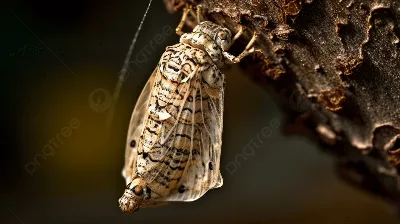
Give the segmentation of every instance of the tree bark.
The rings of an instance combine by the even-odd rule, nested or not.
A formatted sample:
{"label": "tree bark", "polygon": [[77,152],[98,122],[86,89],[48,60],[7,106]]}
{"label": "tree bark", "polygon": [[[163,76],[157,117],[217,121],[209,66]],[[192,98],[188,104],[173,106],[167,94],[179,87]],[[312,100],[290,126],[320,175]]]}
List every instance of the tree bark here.
{"label": "tree bark", "polygon": [[[189,5],[203,5],[203,12],[207,19],[224,26],[235,32],[239,29],[239,23],[247,28],[244,37],[240,42],[244,45],[255,31],[261,34],[256,46],[264,53],[246,59],[241,64],[255,80],[264,85],[273,87],[287,114],[287,134],[304,134],[321,144],[326,151],[332,154],[336,160],[338,173],[347,181],[384,198],[393,203],[400,211],[400,39],[400,1],[396,0],[261,0],[188,0]],[[180,10],[186,3],[182,0],[163,0],[171,12]],[[232,52],[243,49],[234,45]]]}

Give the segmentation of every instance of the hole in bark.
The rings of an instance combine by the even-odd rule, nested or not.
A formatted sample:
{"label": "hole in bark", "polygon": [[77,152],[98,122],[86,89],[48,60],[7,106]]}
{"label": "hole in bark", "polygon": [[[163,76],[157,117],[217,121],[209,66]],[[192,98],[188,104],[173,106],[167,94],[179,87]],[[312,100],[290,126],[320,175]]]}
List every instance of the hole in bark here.
{"label": "hole in bark", "polygon": [[393,147],[394,150],[399,149],[400,149],[400,138],[397,138],[395,143]]}
{"label": "hole in bark", "polygon": [[400,152],[400,138],[397,138],[393,144],[393,145],[389,150],[390,153],[395,154],[399,154]]}

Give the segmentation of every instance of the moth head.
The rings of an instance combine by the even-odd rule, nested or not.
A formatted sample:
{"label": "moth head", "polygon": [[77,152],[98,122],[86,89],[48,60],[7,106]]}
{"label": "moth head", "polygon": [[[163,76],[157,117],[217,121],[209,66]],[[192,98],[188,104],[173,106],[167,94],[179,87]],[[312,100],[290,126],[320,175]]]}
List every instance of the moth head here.
{"label": "moth head", "polygon": [[214,37],[214,41],[220,46],[223,51],[228,51],[231,45],[231,40],[232,42],[231,35],[232,35],[230,31],[226,28],[222,28],[221,26],[221,29],[217,30]]}
{"label": "moth head", "polygon": [[228,51],[231,45],[232,41],[232,35],[230,30],[226,28],[216,24],[209,21],[204,21],[199,24],[199,25],[195,27],[194,32],[201,32],[206,34],[210,36],[217,45],[224,51]]}
{"label": "moth head", "polygon": [[119,200],[119,205],[122,211],[132,213],[136,212],[141,206],[145,200],[147,200],[151,198],[151,192],[144,181],[139,177],[132,179],[132,181],[126,187],[125,191],[121,198]]}

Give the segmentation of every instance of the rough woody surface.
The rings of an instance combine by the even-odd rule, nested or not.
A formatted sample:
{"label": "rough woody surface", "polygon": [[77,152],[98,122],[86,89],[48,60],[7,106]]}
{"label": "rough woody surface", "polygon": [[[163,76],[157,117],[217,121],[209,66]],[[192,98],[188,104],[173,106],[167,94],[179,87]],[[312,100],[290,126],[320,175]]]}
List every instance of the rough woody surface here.
{"label": "rough woody surface", "polygon": [[[400,1],[396,0],[251,0],[202,0],[204,1],[186,1],[193,6],[201,4],[207,19],[223,25],[235,32],[239,29],[239,23],[248,28],[243,43],[250,38],[252,32],[256,31],[261,34],[256,46],[264,52],[244,61],[243,66],[262,85],[273,86],[288,115],[287,128],[288,133],[304,134],[321,143],[337,160],[339,174],[351,183],[380,196],[400,207],[400,27]],[[186,2],[178,0],[164,0],[170,12],[179,10]]]}

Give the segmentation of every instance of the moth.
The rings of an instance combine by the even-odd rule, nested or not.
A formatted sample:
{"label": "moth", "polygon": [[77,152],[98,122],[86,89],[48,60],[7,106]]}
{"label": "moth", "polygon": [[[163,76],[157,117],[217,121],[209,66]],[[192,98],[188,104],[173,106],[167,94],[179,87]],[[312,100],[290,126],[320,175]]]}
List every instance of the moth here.
{"label": "moth", "polygon": [[[255,33],[243,52],[236,57],[227,52],[229,48],[240,36],[244,32],[242,27],[233,38],[230,30],[209,21],[200,21],[200,7],[197,8],[197,15],[191,7],[187,6],[183,12],[182,18],[176,30],[177,34],[181,35],[179,44],[167,47],[158,64],[141,93],[133,112],[128,132],[125,155],[125,163],[122,173],[127,185],[124,193],[119,200],[120,207],[123,211],[132,213],[136,212],[139,208],[150,207],[164,204],[168,201],[193,201],[201,197],[209,190],[223,186],[223,181],[220,171],[220,163],[223,122],[225,76],[220,72],[220,68],[227,64],[237,63],[246,56],[256,51],[252,46],[257,37]],[[191,33],[183,33],[182,29],[189,12],[197,19],[198,24]]]}

